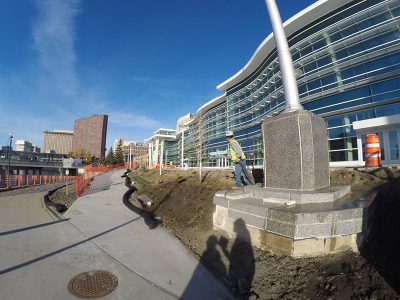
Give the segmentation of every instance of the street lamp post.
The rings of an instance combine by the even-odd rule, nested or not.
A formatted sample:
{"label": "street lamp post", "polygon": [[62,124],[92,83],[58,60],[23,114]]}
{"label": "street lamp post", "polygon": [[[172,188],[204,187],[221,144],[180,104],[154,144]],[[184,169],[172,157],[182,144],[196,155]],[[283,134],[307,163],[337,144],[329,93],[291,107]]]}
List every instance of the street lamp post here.
{"label": "street lamp post", "polygon": [[281,74],[286,107],[282,113],[264,120],[262,125],[264,154],[264,170],[268,170],[264,177],[264,185],[268,188],[278,188],[294,190],[316,190],[329,187],[329,157],[327,131],[325,121],[320,117],[304,109],[300,103],[296,78],[302,75],[299,69],[295,72],[291,55],[281,19],[275,0],[265,0],[274,35]]}
{"label": "street lamp post", "polygon": [[10,165],[11,153],[12,141],[13,137],[13,133],[10,133],[9,136],[9,141],[8,158],[8,173],[7,171],[8,177],[8,188],[12,187],[11,186],[10,171]]}
{"label": "street lamp post", "polygon": [[303,108],[300,103],[297,84],[293,63],[286,36],[283,27],[282,21],[275,0],[265,0],[269,16],[272,26],[276,45],[278,53],[278,57],[282,76],[283,87],[286,105],[285,111],[289,112],[292,111],[302,110]]}

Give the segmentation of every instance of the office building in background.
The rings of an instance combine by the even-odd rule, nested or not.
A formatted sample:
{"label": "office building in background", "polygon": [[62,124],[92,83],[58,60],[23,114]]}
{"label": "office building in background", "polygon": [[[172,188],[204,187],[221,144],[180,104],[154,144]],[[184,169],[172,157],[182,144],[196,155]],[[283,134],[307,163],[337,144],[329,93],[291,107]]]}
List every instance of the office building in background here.
{"label": "office building in background", "polygon": [[75,151],[81,149],[95,157],[98,158],[104,157],[105,153],[108,118],[108,115],[93,115],[89,117],[76,120],[74,124],[74,130],[72,146],[72,150]]}
{"label": "office building in background", "polygon": [[46,130],[44,133],[44,137],[43,150],[44,153],[49,153],[53,151],[58,154],[67,154],[72,151],[72,149],[73,131],[63,130],[56,130],[50,131]]}

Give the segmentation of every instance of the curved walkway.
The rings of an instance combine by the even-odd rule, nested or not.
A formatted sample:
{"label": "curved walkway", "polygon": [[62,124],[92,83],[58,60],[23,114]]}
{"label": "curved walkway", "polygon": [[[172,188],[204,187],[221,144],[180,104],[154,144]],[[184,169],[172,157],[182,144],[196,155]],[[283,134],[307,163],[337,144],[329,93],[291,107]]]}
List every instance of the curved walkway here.
{"label": "curved walkway", "polygon": [[[78,299],[69,293],[67,287],[70,279],[79,273],[99,269],[111,272],[118,277],[118,286],[116,290],[101,299],[230,299],[230,295],[194,258],[180,243],[177,239],[161,228],[149,229],[141,217],[130,210],[123,203],[122,198],[127,189],[124,185],[124,178],[119,177],[124,173],[120,171],[93,180],[100,192],[81,197],[71,206],[62,219],[54,219],[41,204],[42,192],[19,195],[4,196],[0,198],[0,299]],[[101,189],[102,180],[109,185],[106,190]]]}

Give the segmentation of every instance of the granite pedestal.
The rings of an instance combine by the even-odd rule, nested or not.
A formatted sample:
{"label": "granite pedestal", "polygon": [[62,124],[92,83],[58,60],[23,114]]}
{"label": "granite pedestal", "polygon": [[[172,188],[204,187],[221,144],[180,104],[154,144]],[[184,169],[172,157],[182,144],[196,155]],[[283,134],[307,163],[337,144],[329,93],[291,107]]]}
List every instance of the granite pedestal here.
{"label": "granite pedestal", "polygon": [[268,188],[292,189],[297,190],[314,190],[329,187],[329,168],[328,145],[327,131],[325,121],[321,118],[305,110],[291,112],[285,112],[275,117],[271,118],[265,120],[262,126],[263,130],[264,152],[264,186]]}

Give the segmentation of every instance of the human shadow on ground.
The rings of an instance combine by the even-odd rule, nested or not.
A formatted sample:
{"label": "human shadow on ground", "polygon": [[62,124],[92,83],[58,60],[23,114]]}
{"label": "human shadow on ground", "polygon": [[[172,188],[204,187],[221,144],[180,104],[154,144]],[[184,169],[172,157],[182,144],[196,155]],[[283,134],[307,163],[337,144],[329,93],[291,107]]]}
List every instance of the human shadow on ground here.
{"label": "human shadow on ground", "polygon": [[400,253],[396,250],[400,248],[400,224],[399,220],[400,208],[400,179],[396,178],[386,183],[379,187],[379,191],[372,205],[369,209],[371,214],[366,225],[370,228],[366,229],[368,234],[366,241],[360,250],[362,256],[372,263],[388,284],[399,294],[400,292]]}
{"label": "human shadow on ground", "polygon": [[[242,218],[235,220],[233,229],[236,234],[236,237],[230,249],[228,248],[229,240],[222,236],[218,240],[215,235],[211,235],[207,241],[207,249],[202,253],[199,266],[195,271],[189,283],[182,296],[182,299],[192,299],[197,297],[197,287],[201,281],[202,268],[206,267],[215,277],[223,281],[228,288],[234,292],[235,296],[231,295],[232,298],[247,299],[253,294],[255,298],[259,297],[251,289],[253,279],[255,272],[255,261],[250,234]],[[229,262],[229,267],[226,268],[221,256],[221,252],[225,255]]]}
{"label": "human shadow on ground", "polygon": [[[134,186],[130,185],[128,190],[123,196],[123,204],[129,209],[137,214],[141,217],[143,218],[144,222],[149,228],[150,229],[154,229],[159,226],[162,222],[161,220],[157,219],[153,212],[150,212],[133,204],[129,201],[131,197],[134,193],[137,193],[137,189]],[[143,204],[139,199],[139,203]]]}
{"label": "human shadow on ground", "polygon": [[253,249],[251,243],[251,237],[249,232],[243,219],[239,218],[234,223],[233,231],[237,234],[229,253],[228,248],[228,240],[222,236],[218,242],[224,254],[229,260],[229,269],[227,274],[236,292],[240,297],[240,299],[246,299],[250,296],[251,286],[255,271],[255,263]]}
{"label": "human shadow on ground", "polygon": [[[193,274],[180,299],[205,299],[211,296],[215,299],[225,299],[230,296],[228,291],[224,295],[224,290],[220,287],[217,285],[210,286],[209,281],[210,276],[209,271],[217,278],[223,279],[222,278],[226,277],[226,268],[222,260],[220,252],[217,248],[218,239],[215,235],[211,235],[207,241],[207,247],[201,255],[199,263],[193,273]],[[220,292],[220,295],[216,294]]]}

